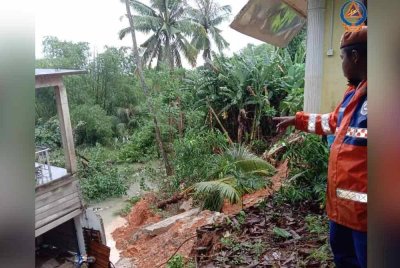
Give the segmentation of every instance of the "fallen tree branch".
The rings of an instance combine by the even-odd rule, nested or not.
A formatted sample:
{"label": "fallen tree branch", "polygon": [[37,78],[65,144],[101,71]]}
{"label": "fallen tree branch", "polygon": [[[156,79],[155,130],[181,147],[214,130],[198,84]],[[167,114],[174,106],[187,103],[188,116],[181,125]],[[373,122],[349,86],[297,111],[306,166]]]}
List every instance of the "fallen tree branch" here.
{"label": "fallen tree branch", "polygon": [[91,161],[88,159],[87,158],[76,151],[76,155],[84,160],[88,163]]}
{"label": "fallen tree branch", "polygon": [[179,202],[180,200],[184,198],[184,194],[180,193],[176,193],[178,194],[175,194],[170,198],[166,200],[159,202],[157,205],[158,208],[161,209],[165,208],[167,205]]}
{"label": "fallen tree branch", "polygon": [[166,264],[172,259],[182,246],[190,240],[197,237],[197,234],[188,238],[184,241],[181,244],[176,250],[170,257],[166,262],[162,263],[156,267],[159,268]]}
{"label": "fallen tree branch", "polygon": [[219,119],[217,114],[216,114],[214,110],[211,106],[207,100],[207,104],[212,113],[220,126],[222,129],[227,138],[230,145],[234,144],[233,143],[232,139],[230,137],[228,132],[224,127],[223,125]]}
{"label": "fallen tree branch", "polygon": [[263,159],[268,161],[276,159],[279,155],[283,154],[288,148],[288,145],[291,145],[296,143],[301,142],[304,140],[304,137],[300,135],[296,134],[294,134],[294,135],[288,138],[281,144],[277,146],[272,148],[268,151],[264,152],[263,156],[262,157]]}
{"label": "fallen tree branch", "polygon": [[183,199],[183,198],[188,197],[186,196],[192,192],[193,192],[194,188],[192,187],[190,187],[185,190],[179,193],[174,194],[172,197],[166,200],[162,201],[157,204],[157,208],[164,209],[166,205],[176,203]]}
{"label": "fallen tree branch", "polygon": [[81,162],[85,169],[86,168],[87,168],[90,162],[90,160],[84,156],[80,154],[76,151],[76,155],[81,158]]}

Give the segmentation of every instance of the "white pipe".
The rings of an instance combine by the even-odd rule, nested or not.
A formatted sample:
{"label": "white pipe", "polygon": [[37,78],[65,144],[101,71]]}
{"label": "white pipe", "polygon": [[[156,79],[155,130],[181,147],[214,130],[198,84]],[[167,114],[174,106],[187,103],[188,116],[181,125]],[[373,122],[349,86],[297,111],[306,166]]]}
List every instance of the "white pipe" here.
{"label": "white pipe", "polygon": [[334,22],[334,16],[335,0],[330,0],[331,2],[331,21],[330,38],[330,46],[327,52],[328,57],[329,56],[333,56],[333,40]]}
{"label": "white pipe", "polygon": [[325,20],[324,16],[325,8],[325,0],[308,0],[307,17],[307,37],[305,79],[304,102],[304,112],[316,113],[320,112],[322,89],[323,67],[324,43],[324,32]]}

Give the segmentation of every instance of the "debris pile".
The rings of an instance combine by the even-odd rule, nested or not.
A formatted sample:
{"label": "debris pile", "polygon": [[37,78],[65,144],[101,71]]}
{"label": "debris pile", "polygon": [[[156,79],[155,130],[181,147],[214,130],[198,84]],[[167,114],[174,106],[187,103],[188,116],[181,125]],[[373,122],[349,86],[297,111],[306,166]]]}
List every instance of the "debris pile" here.
{"label": "debris pile", "polygon": [[196,241],[191,255],[196,259],[197,267],[332,267],[333,263],[327,242],[327,230],[321,230],[320,232],[310,231],[306,218],[310,213],[309,207],[305,205],[297,207],[285,204],[276,204],[271,196],[262,204],[248,208],[219,226],[209,225],[198,228]]}
{"label": "debris pile", "polygon": [[[175,254],[179,254],[187,259],[203,246],[194,246],[198,234],[196,232],[199,228],[217,223],[222,224],[228,215],[234,214],[263,200],[274,191],[279,189],[282,180],[286,177],[287,169],[287,162],[278,167],[278,172],[272,179],[272,184],[271,189],[263,189],[243,197],[243,208],[241,204],[234,205],[224,204],[223,213],[213,212],[206,210],[199,212],[199,209],[191,208],[192,202],[186,204],[182,210],[187,211],[161,221],[161,216],[156,213],[154,209],[157,205],[157,200],[155,196],[150,194],[146,196],[134,206],[131,212],[127,217],[127,225],[116,229],[112,235],[116,242],[116,246],[121,252],[121,256],[125,259],[130,259],[135,266],[143,268],[165,267],[166,262]],[[209,239],[208,243],[215,243],[213,239]]]}

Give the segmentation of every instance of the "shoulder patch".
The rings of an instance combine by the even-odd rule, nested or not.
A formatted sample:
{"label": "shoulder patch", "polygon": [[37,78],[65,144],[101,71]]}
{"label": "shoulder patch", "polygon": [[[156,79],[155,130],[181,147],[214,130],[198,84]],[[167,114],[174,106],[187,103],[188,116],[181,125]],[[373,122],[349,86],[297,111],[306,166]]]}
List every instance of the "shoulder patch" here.
{"label": "shoulder patch", "polygon": [[367,115],[367,101],[366,99],[360,110],[361,115],[365,115],[363,116]]}

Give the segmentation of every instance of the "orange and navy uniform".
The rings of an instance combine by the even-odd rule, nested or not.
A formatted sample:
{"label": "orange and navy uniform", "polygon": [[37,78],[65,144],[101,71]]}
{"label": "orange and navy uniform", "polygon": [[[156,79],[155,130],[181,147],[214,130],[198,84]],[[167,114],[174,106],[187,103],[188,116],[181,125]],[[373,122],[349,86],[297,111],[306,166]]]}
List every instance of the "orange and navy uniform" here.
{"label": "orange and navy uniform", "polygon": [[335,138],[330,151],[328,170],[327,195],[327,213],[329,218],[335,222],[355,230],[367,232],[367,81],[362,81],[357,88],[353,86],[349,86],[342,102],[332,113],[324,114],[316,114],[301,112],[297,113],[295,119],[295,127],[300,130],[321,135],[335,134]]}

